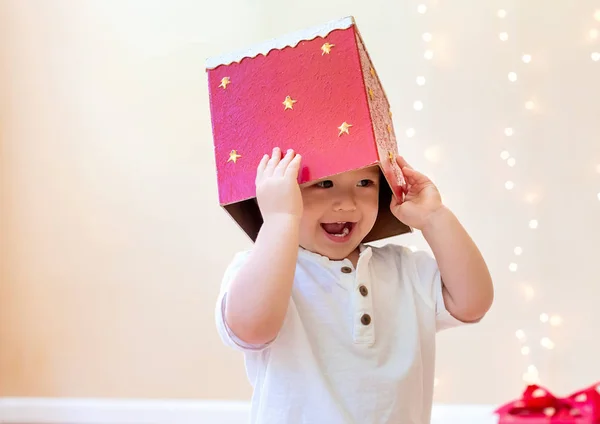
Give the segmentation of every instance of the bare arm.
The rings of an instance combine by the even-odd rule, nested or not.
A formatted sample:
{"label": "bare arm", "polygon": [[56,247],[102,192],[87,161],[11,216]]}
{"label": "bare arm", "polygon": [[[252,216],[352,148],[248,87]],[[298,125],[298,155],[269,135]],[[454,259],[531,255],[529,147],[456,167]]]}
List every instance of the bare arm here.
{"label": "bare arm", "polygon": [[290,216],[282,215],[264,223],[247,261],[241,268],[231,283],[227,296],[225,315],[226,323],[236,336],[247,343],[262,344],[272,341],[280,330],[287,311],[293,283],[298,251],[299,235],[299,219]]}
{"label": "bare arm", "polygon": [[403,157],[397,157],[397,163],[401,168],[408,184],[404,203],[400,203],[392,197],[391,210],[399,220],[421,231],[432,250],[439,268],[443,284],[442,291],[446,309],[456,318],[464,322],[471,322],[480,320],[490,308],[493,300],[493,285],[487,266],[478,248],[453,213],[443,205],[439,191],[428,177],[412,168]]}
{"label": "bare arm", "polygon": [[294,277],[299,245],[299,228],[303,210],[301,191],[297,180],[301,157],[290,149],[282,159],[280,148],[274,148],[271,158],[266,154],[257,167],[256,187],[257,199],[264,221],[249,257],[231,282],[227,296],[225,312],[225,321],[233,333],[244,342],[252,344],[263,344],[272,341],[280,330],[288,308]]}
{"label": "bare arm", "polygon": [[453,316],[462,321],[471,322],[481,319],[490,308],[494,297],[492,280],[487,266],[479,250],[473,241],[454,214],[447,207],[442,207],[429,216],[422,230],[423,235],[430,246],[438,264],[443,283],[443,296],[446,307]]}

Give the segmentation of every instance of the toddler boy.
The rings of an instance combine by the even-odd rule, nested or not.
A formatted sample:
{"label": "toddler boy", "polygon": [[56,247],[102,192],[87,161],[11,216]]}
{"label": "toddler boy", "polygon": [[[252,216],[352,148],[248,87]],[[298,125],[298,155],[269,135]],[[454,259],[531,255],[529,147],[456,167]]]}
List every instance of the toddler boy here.
{"label": "toddler boy", "polygon": [[477,247],[452,212],[443,204],[438,190],[428,178],[411,167],[400,157],[395,158],[406,180],[406,196],[400,204],[393,195],[389,207],[398,220],[422,232],[435,257],[394,244],[377,248],[362,243],[377,221],[381,185],[386,184],[377,166],[357,169],[303,185],[297,184],[301,155],[293,151],[282,152],[277,148],[263,157],[256,171],[256,198],[264,221],[251,250],[237,254],[225,272],[216,308],[217,328],[224,343],[244,353],[248,378],[253,387],[251,423],[262,424],[425,424],[430,422],[433,391],[436,331],[466,323],[478,322],[490,308],[493,298],[493,287],[488,269]]}

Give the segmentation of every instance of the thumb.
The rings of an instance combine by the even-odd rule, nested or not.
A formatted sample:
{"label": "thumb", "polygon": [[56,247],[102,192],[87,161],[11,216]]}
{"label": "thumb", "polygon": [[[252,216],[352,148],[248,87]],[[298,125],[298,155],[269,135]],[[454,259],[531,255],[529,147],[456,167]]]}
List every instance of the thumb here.
{"label": "thumb", "polygon": [[395,195],[392,195],[392,197],[390,203],[390,209],[393,213],[394,212],[398,211],[401,207],[403,203],[398,200]]}

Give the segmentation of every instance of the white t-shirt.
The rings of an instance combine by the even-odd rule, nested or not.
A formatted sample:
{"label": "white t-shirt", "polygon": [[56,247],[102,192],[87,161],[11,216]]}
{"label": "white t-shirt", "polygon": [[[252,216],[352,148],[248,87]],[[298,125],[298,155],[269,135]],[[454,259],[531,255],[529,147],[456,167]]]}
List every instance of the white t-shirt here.
{"label": "white t-shirt", "polygon": [[249,251],[237,254],[225,273],[216,308],[217,329],[224,343],[244,353],[247,376],[253,388],[250,424],[426,424],[430,422],[433,393],[436,331],[463,324],[450,315],[444,305],[439,270],[434,259],[425,252],[413,252],[406,247],[391,244],[381,247],[362,246],[356,270],[348,259],[333,260],[300,248],[290,303],[282,328],[274,341],[266,345],[249,345],[240,341],[225,324],[224,313],[228,285],[248,256]]}

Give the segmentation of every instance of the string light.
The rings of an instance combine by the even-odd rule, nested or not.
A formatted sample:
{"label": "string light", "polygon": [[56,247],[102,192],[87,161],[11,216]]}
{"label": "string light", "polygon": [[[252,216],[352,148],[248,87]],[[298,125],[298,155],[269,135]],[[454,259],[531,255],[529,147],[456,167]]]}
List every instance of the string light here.
{"label": "string light", "polygon": [[589,35],[590,39],[594,40],[598,38],[599,36],[599,31],[596,29],[592,29],[591,31],[590,29]]}
{"label": "string light", "polygon": [[595,11],[594,15],[594,19],[599,22],[600,22],[600,9],[599,9]]}
{"label": "string light", "polygon": [[554,349],[555,345],[554,342],[547,337],[543,337],[540,341],[541,346],[549,350],[550,350]]}
{"label": "string light", "polygon": [[[520,341],[520,352],[522,356],[527,357],[531,356],[537,344],[537,339],[542,348],[550,350],[555,349],[555,343],[547,334],[540,338],[536,335],[528,332],[530,341],[525,345],[527,338],[523,329],[518,329],[515,333],[516,338]],[[562,318],[558,315],[554,315],[543,312],[539,314],[540,323],[545,324],[546,332],[551,328],[547,326],[558,327],[562,322]],[[529,363],[523,376],[523,380],[529,383],[540,383],[540,373],[534,364]],[[516,256],[513,262],[507,261],[510,272],[516,273],[520,268],[516,257],[520,257],[524,250],[521,246],[515,246],[512,253]],[[534,288],[528,284],[520,284],[517,288],[527,301],[531,300],[536,295]],[[508,83],[515,83],[521,79],[526,79],[526,75],[519,72],[519,68],[514,69],[507,73]],[[432,162],[439,160],[439,147],[434,146],[424,151],[426,159]],[[501,150],[500,157],[510,167],[516,167],[516,159],[506,150]],[[532,63],[532,55],[527,52],[522,52],[516,56],[525,65]],[[526,110],[533,111],[540,108],[534,101],[533,95],[530,100],[522,102]],[[497,31],[497,37],[502,42],[507,42],[511,37],[503,28]],[[528,193],[522,199],[533,205],[540,196],[536,193]],[[595,47],[591,52],[587,53],[593,62],[600,62],[600,51]],[[516,181],[506,178],[504,184],[506,190],[512,190],[522,181]],[[590,40],[597,40],[600,36],[599,29],[591,27],[588,33]],[[423,56],[424,60],[432,60],[434,56],[434,51],[429,48],[424,50]],[[537,219],[528,219],[528,227],[533,230],[538,229],[539,223]],[[504,136],[512,138],[515,134],[515,129],[507,126],[504,130]],[[418,4],[417,13],[425,15],[428,11],[427,4]],[[499,9],[496,13],[498,19],[505,19],[508,15],[507,9]],[[433,39],[432,33],[424,32],[421,39],[426,43],[430,43]],[[425,76],[416,76],[416,82],[417,86],[424,86],[427,82]],[[424,106],[422,101],[418,100],[413,103],[414,110],[419,111],[423,110]],[[415,136],[416,132],[414,128],[409,128],[405,131],[407,139]],[[593,13],[594,18],[600,23],[600,8]],[[435,376],[434,386],[438,386],[440,380]],[[600,175],[600,163],[595,168]],[[416,250],[416,246],[409,246],[412,251]],[[600,201],[600,191],[597,195]]]}
{"label": "string light", "polygon": [[528,384],[540,384],[539,373],[537,369],[534,365],[530,365],[528,368],[527,372],[523,375],[523,380]]}
{"label": "string light", "polygon": [[439,163],[441,159],[442,156],[440,146],[431,146],[426,149],[425,148],[424,154],[425,158],[430,162],[435,163]]}
{"label": "string light", "polygon": [[600,199],[600,191],[597,195],[598,199],[599,201]]}
{"label": "string light", "polygon": [[562,324],[562,318],[558,315],[553,315],[550,319],[550,325],[554,326],[558,326]]}
{"label": "string light", "polygon": [[533,204],[539,199],[539,195],[535,193],[527,193],[525,197],[525,201],[528,203]]}
{"label": "string light", "polygon": [[[524,381],[528,384],[540,384],[540,377],[539,372],[534,364],[529,364],[526,371],[522,376]],[[524,357],[528,357],[531,352],[531,347],[525,344],[526,339],[524,330],[520,329],[515,333],[521,344],[521,353]],[[525,284],[521,286],[522,293],[527,301],[531,300],[535,294],[534,288],[529,285]],[[500,154],[502,160],[507,161],[507,166],[512,167],[516,166],[516,159],[512,157],[508,151],[503,150]],[[549,350],[554,348],[554,343],[547,337],[540,339],[540,345],[544,348]],[[509,83],[515,83],[519,79],[517,73],[518,69],[515,69],[507,74]],[[521,54],[520,58],[523,64],[528,65],[532,60],[531,54],[525,52]],[[558,319],[553,319],[546,313],[540,313],[540,322],[545,323],[551,321],[557,323]],[[536,107],[534,100],[529,100],[524,103],[525,110],[533,111]],[[537,229],[540,223],[535,219],[529,219],[529,228],[533,229]],[[509,38],[508,32],[500,32],[498,35],[500,41],[506,42]],[[514,131],[511,127],[506,127],[503,134],[507,137],[513,137]],[[515,246],[512,252],[517,256],[522,255],[523,249],[519,246]],[[511,262],[508,269],[512,272],[517,272],[518,268],[517,262]],[[508,190],[512,190],[515,186],[513,181],[507,180],[504,187]],[[538,196],[535,193],[526,195],[529,203],[533,203]],[[499,9],[497,15],[501,20],[508,15],[504,9]],[[592,53],[592,61],[597,57]],[[600,56],[596,59],[600,61]]]}
{"label": "string light", "polygon": [[600,53],[598,52],[593,52],[591,55],[591,59],[596,62],[600,61]]}
{"label": "string light", "polygon": [[526,284],[523,288],[524,295],[527,301],[531,300],[535,296],[535,292],[533,288],[531,286],[527,285]]}

